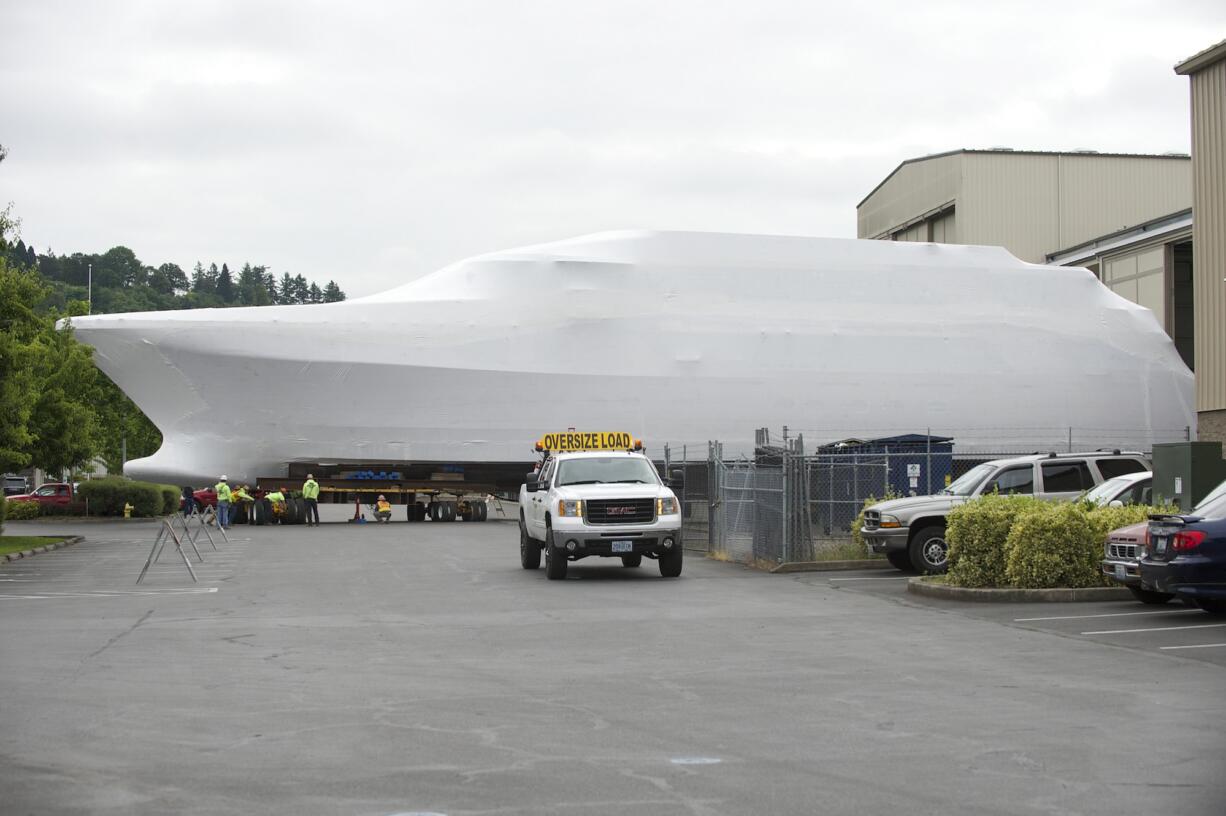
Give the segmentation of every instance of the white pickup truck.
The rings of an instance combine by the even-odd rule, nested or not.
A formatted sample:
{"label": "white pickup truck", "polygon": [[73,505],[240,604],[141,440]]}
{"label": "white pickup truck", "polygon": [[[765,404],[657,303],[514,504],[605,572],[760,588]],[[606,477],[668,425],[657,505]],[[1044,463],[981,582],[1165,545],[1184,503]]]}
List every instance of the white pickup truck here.
{"label": "white pickup truck", "polygon": [[568,562],[593,556],[619,557],[625,567],[638,567],[644,557],[657,560],[662,577],[678,577],[682,570],[681,509],[676,495],[661,479],[650,459],[635,450],[583,450],[548,453],[539,470],[529,474],[520,491],[520,559],[524,569],[537,570],[544,550],[547,578],[555,580],[566,578]]}

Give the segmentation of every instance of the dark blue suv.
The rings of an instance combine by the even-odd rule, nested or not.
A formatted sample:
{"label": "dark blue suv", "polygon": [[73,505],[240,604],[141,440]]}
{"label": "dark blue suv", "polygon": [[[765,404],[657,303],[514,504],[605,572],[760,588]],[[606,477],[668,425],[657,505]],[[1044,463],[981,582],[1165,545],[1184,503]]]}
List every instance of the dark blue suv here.
{"label": "dark blue suv", "polygon": [[1223,482],[1186,515],[1150,515],[1148,542],[1140,566],[1142,588],[1173,594],[1213,614],[1226,614],[1226,482]]}

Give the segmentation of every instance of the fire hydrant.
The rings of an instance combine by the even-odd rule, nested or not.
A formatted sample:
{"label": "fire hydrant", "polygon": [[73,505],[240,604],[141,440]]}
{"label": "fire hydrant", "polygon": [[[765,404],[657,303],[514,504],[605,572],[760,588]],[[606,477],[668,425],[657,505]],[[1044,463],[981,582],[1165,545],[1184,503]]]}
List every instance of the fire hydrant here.
{"label": "fire hydrant", "polygon": [[129,503],[125,503],[124,508],[124,519],[130,519],[134,506]]}

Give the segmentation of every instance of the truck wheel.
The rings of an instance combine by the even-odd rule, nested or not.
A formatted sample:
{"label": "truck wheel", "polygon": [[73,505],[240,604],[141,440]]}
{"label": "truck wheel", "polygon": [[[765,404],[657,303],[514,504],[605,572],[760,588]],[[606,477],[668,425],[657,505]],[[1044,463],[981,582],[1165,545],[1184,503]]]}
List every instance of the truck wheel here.
{"label": "truck wheel", "polygon": [[1204,611],[1213,615],[1226,615],[1226,601],[1218,599],[1212,599],[1196,598],[1195,603]]}
{"label": "truck wheel", "polygon": [[948,545],[945,537],[946,529],[944,525],[933,525],[920,529],[912,538],[908,548],[909,557],[914,569],[922,574],[944,574],[948,567]]}
{"label": "truck wheel", "polygon": [[305,519],[305,509],[303,500],[299,498],[293,498],[288,501],[287,506],[287,517],[288,523],[295,525],[302,524]]}
{"label": "truck wheel", "polygon": [[254,524],[257,526],[262,526],[270,523],[271,515],[271,508],[268,499],[259,499],[253,505],[253,512]]}
{"label": "truck wheel", "polygon": [[642,554],[635,554],[625,555],[621,556],[621,560],[624,567],[631,568],[636,568],[640,566],[642,561]]}
{"label": "truck wheel", "polygon": [[661,576],[669,578],[677,577],[682,573],[683,559],[683,550],[678,543],[674,548],[663,552],[658,557],[658,563]]}
{"label": "truck wheel", "polygon": [[1143,604],[1156,605],[1167,604],[1175,595],[1151,590],[1147,590],[1134,586],[1129,586],[1128,589],[1135,599]]}
{"label": "truck wheel", "polygon": [[567,572],[567,558],[564,550],[560,550],[553,545],[551,525],[547,522],[546,527],[545,557],[546,563],[546,575],[549,580],[560,580],[565,579]]}
{"label": "truck wheel", "polygon": [[455,502],[441,502],[440,516],[440,520],[450,522],[455,521],[457,517],[456,506]]}
{"label": "truck wheel", "polygon": [[889,563],[897,569],[907,573],[914,573],[915,569],[911,562],[910,557],[907,551],[892,551],[886,553],[886,557]]}
{"label": "truck wheel", "polygon": [[541,549],[539,543],[528,536],[522,515],[519,526],[520,534],[520,543],[521,565],[525,570],[535,570],[539,568],[541,559]]}
{"label": "truck wheel", "polygon": [[428,507],[428,514],[431,521],[440,521],[440,513],[441,503],[432,500]]}
{"label": "truck wheel", "polygon": [[474,520],[481,522],[486,521],[488,516],[488,508],[485,500],[474,502]]}
{"label": "truck wheel", "polygon": [[406,522],[413,522],[416,520],[415,515],[415,502],[410,502],[406,504]]}

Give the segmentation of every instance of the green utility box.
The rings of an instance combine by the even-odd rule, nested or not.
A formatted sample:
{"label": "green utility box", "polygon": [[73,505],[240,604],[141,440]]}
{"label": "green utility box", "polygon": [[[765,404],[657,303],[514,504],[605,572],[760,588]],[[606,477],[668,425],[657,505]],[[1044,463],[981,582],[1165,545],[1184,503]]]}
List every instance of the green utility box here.
{"label": "green utility box", "polygon": [[1155,504],[1175,503],[1184,512],[1191,510],[1201,499],[1226,478],[1226,463],[1222,457],[1222,444],[1218,442],[1182,442],[1154,445],[1152,458],[1153,466],[1153,500]]}

